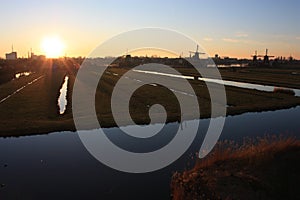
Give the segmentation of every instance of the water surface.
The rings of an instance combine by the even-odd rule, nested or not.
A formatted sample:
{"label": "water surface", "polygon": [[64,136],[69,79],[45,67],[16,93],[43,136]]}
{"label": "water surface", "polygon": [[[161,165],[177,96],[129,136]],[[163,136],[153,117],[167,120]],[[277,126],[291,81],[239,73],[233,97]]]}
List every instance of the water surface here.
{"label": "water surface", "polygon": [[[83,146],[77,134],[73,132],[60,132],[43,135],[29,136],[14,138],[0,138],[0,184],[5,184],[0,190],[0,195],[2,199],[170,199],[170,184],[171,176],[174,171],[180,171],[187,168],[193,154],[199,150],[210,119],[204,119],[200,121],[200,126],[195,140],[186,153],[174,163],[167,167],[158,171],[144,174],[132,174],[120,172],[112,169],[96,161],[86,150]],[[300,138],[300,129],[299,124],[300,110],[300,106],[290,109],[257,113],[247,113],[240,115],[226,117],[225,125],[220,140],[228,139],[240,141],[246,136],[253,137],[262,136],[265,134],[277,134],[294,135]],[[165,144],[172,139],[173,131],[181,127],[186,127],[184,121],[182,124],[174,123],[170,123],[166,125],[159,137],[152,141],[148,140],[143,143],[142,142],[136,143],[121,135],[122,133],[119,128],[111,128],[105,129],[105,132],[113,142],[125,149],[136,151],[138,148],[142,152],[148,150],[158,148]]]}
{"label": "water surface", "polygon": [[66,109],[67,103],[67,89],[69,77],[67,76],[65,76],[64,82],[60,90],[60,95],[58,99],[59,112],[60,114],[64,114]]}
{"label": "water surface", "polygon": [[33,73],[31,72],[19,72],[21,73],[17,73],[15,74],[15,78],[17,78],[17,79],[23,76],[29,76],[29,75]]}

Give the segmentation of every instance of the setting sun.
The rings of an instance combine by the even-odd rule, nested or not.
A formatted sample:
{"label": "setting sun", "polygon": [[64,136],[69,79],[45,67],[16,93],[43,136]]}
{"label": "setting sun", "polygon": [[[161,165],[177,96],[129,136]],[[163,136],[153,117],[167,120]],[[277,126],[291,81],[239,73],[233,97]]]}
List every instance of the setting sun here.
{"label": "setting sun", "polygon": [[41,46],[44,53],[45,53],[47,58],[55,58],[59,57],[63,55],[65,46],[61,39],[58,37],[47,37],[43,39]]}

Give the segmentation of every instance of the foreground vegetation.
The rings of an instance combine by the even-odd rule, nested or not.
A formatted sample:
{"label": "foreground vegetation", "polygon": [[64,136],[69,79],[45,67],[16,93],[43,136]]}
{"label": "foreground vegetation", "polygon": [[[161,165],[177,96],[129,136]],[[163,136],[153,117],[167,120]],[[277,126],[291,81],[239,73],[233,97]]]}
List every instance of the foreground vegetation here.
{"label": "foreground vegetation", "polygon": [[258,138],[255,140],[245,140],[243,145],[239,145],[230,141],[225,141],[218,143],[210,154],[205,158],[197,161],[193,169],[180,173],[176,172],[173,176],[171,185],[173,200],[186,199],[229,199],[300,199],[300,192],[298,188],[298,183],[300,179],[300,162],[299,158],[300,154],[300,141],[291,137],[279,137],[273,136],[271,137]]}

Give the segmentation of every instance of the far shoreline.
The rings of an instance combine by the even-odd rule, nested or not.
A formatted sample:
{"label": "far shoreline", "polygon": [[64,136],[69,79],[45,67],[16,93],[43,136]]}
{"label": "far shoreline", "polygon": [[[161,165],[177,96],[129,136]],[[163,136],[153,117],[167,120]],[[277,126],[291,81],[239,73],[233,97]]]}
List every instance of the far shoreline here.
{"label": "far shoreline", "polygon": [[[70,122],[66,123],[60,123],[60,126],[55,127],[51,126],[47,126],[39,127],[39,129],[25,129],[5,131],[1,131],[0,138],[18,137],[29,136],[41,135],[45,135],[53,133],[66,132],[74,132],[74,134],[77,130],[73,122]],[[287,106],[283,106],[275,108],[267,108],[248,111],[237,111],[233,113],[229,114],[227,113],[226,117],[242,115],[248,113],[272,112],[282,110],[296,109],[299,105],[285,105]],[[116,128],[119,127],[111,124],[105,124],[100,127],[107,129],[112,128]],[[166,124],[173,123],[181,123],[177,120],[172,120],[174,121],[167,121]],[[200,120],[202,119],[206,120],[208,119],[212,119],[209,117],[203,117],[205,118],[200,118]],[[146,123],[139,123],[139,125],[149,125]],[[190,118],[192,119],[187,119],[190,120],[198,120],[194,118]],[[124,125],[126,126],[130,126],[134,124],[127,124],[129,125]],[[18,133],[22,132],[22,134]],[[6,132],[7,134],[3,133]],[[31,131],[34,130],[36,131]]]}

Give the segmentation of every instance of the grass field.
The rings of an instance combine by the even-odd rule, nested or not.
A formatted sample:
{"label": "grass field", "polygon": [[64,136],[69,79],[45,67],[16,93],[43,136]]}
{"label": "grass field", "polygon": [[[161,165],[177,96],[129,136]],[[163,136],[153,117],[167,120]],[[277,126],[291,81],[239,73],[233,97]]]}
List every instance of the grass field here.
{"label": "grass field", "polygon": [[[272,85],[282,87],[296,88],[300,89],[300,66],[281,66],[276,68],[266,67],[251,67],[219,68],[220,73],[224,80],[229,80],[243,82],[253,83],[267,85]],[[197,74],[195,70],[191,69],[183,68],[179,68],[182,74],[190,75]],[[211,70],[208,68],[202,70],[205,70],[208,72]]]}
{"label": "grass field", "polygon": [[[0,97],[3,98],[17,89],[38,77],[43,76],[39,80],[25,88],[21,91],[0,104],[0,136],[16,136],[32,134],[47,133],[55,131],[70,130],[75,130],[72,114],[72,91],[76,72],[69,69],[68,65],[64,66],[55,70],[45,67],[45,70],[0,85]],[[300,105],[300,98],[289,94],[257,91],[257,90],[244,89],[230,86],[226,86],[227,104],[227,114],[232,115],[254,111],[261,111],[281,109]],[[161,86],[154,87],[150,85],[146,85],[136,90],[130,101],[130,114],[135,122],[141,124],[146,124],[150,122],[148,111],[150,106],[158,103],[164,105],[168,113],[167,122],[180,121],[179,103],[172,92]],[[299,88],[299,76],[291,74],[294,72],[300,73],[300,69],[275,69],[273,74],[271,73],[272,69],[261,69],[263,75],[259,76],[256,68],[246,68],[242,69],[221,69],[221,73],[224,78],[232,76],[236,81],[242,81],[246,79],[252,82],[259,82],[265,80],[266,83],[276,83],[281,86],[287,85],[294,88]],[[99,84],[95,98],[98,119],[102,127],[110,127],[115,126],[115,122],[112,116],[110,105],[111,94],[117,81],[129,69],[123,68],[109,68],[110,73],[105,73]],[[210,100],[207,88],[203,81],[193,80],[189,80],[190,83],[197,95],[201,113],[201,118],[206,118],[210,116]],[[63,82],[65,74],[69,76],[67,98],[68,102],[65,114],[59,116],[57,101],[59,94],[59,90]],[[186,74],[191,74],[194,72],[182,68],[178,70]],[[197,117],[192,115],[188,118],[193,119]],[[124,111],[120,109],[119,114],[121,115]],[[243,73],[246,71],[252,71],[249,73]],[[125,118],[124,124],[128,123]],[[118,74],[117,76],[112,73]]]}

